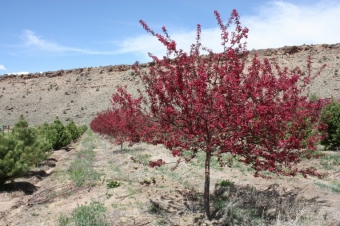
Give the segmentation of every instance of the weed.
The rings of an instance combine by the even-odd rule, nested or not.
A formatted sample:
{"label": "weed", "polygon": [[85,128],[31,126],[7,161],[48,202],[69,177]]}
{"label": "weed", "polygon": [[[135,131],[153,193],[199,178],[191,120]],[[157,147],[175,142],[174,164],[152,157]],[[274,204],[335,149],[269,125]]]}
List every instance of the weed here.
{"label": "weed", "polygon": [[65,95],[70,95],[66,90]]}
{"label": "weed", "polygon": [[146,185],[150,185],[151,183],[151,181],[147,179],[145,179],[141,182],[139,183],[141,184],[144,185],[142,184]]}
{"label": "weed", "polygon": [[36,217],[34,216],[39,216],[39,214],[32,212],[34,213],[30,213],[31,216]]}
{"label": "weed", "polygon": [[234,186],[234,182],[233,182],[228,179],[227,180],[223,180],[218,184],[222,187],[227,187]]}
{"label": "weed", "polygon": [[99,91],[99,88],[96,88],[96,91]]}
{"label": "weed", "polygon": [[151,180],[153,184],[156,184],[156,181],[155,177],[151,177]]}
{"label": "weed", "polygon": [[120,186],[120,183],[117,181],[112,180],[110,181],[109,182],[107,185],[108,190],[110,188],[115,188]]}
{"label": "weed", "polygon": [[102,203],[98,202],[91,202],[90,205],[86,206],[87,205],[81,205],[74,209],[71,215],[71,217],[66,217],[62,215],[59,217],[58,221],[60,226],[74,225],[79,226],[108,226],[109,224],[106,218],[105,214],[107,209],[106,209]]}

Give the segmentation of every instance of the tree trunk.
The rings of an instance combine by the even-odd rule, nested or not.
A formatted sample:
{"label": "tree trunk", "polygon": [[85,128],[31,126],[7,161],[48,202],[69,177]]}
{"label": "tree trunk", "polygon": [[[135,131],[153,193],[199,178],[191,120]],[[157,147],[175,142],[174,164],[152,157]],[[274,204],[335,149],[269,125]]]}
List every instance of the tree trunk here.
{"label": "tree trunk", "polygon": [[210,188],[210,166],[211,152],[209,151],[206,152],[205,167],[205,177],[204,194],[204,204],[205,214],[209,221],[210,219],[211,221],[210,210],[210,200],[209,196],[210,192],[209,186]]}

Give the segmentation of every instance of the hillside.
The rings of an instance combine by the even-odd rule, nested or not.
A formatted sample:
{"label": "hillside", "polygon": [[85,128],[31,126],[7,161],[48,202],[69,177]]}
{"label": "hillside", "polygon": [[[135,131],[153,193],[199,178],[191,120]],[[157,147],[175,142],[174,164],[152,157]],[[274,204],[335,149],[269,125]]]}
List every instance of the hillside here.
{"label": "hillside", "polygon": [[[299,165],[304,168],[312,166],[327,176],[320,178],[310,176],[305,178],[301,175],[294,177],[277,176],[268,171],[263,172],[269,179],[254,176],[254,171],[250,165],[245,165],[228,152],[224,156],[227,166],[221,168],[215,155],[211,160],[210,197],[213,220],[209,221],[204,218],[203,191],[204,193],[205,153],[199,153],[190,163],[180,162],[176,170],[172,170],[179,159],[162,145],[149,145],[142,142],[131,147],[126,144],[122,147],[111,143],[110,139],[96,135],[89,129],[85,134],[66,148],[54,151],[48,158],[22,177],[7,181],[0,193],[0,225],[56,225],[60,226],[77,225],[107,225],[118,226],[167,225],[186,226],[253,225],[312,226],[316,225],[333,226],[340,226],[340,151],[324,151],[320,145],[317,154],[327,154],[319,159],[308,160],[304,157]],[[88,124],[97,113],[110,107],[110,97],[117,85],[128,85],[129,92],[136,94],[136,90],[142,86],[129,65],[119,65],[93,68],[83,68],[25,75],[8,75],[0,76],[0,125],[14,125],[20,114],[24,114],[31,126],[53,121],[57,115],[64,121],[72,119],[78,124]],[[297,65],[305,72],[307,55],[312,54],[314,73],[324,64],[329,65],[317,79],[312,82],[308,93],[323,97],[331,97],[340,98],[340,87],[338,83],[340,79],[340,43],[332,45],[293,46],[274,49],[256,50],[261,57],[276,58],[281,66],[292,69]],[[149,168],[149,161],[163,159],[166,163],[162,167]],[[146,71],[151,63],[140,65]],[[248,65],[252,57],[247,60]]]}
{"label": "hillside", "polygon": [[[78,124],[88,124],[97,113],[110,107],[110,98],[117,85],[128,85],[131,92],[134,93],[140,85],[138,79],[132,75],[133,71],[129,65],[117,65],[92,68],[82,68],[70,70],[61,70],[53,72],[48,72],[23,75],[6,75],[0,76],[0,125],[13,125],[22,113],[31,125],[38,125],[44,122],[51,122],[57,115],[64,121],[72,119]],[[313,93],[320,97],[332,97],[340,98],[340,87],[338,83],[340,80],[340,43],[331,45],[310,45],[283,47],[276,49],[270,49],[256,50],[260,57],[276,58],[281,66],[291,69],[298,65],[304,71],[306,67],[307,54],[312,54],[313,62],[312,66],[315,72],[324,64],[328,66],[317,79],[312,82],[310,89],[310,94]],[[141,65],[146,71],[150,63]],[[255,51],[254,49],[248,59],[249,63]]]}

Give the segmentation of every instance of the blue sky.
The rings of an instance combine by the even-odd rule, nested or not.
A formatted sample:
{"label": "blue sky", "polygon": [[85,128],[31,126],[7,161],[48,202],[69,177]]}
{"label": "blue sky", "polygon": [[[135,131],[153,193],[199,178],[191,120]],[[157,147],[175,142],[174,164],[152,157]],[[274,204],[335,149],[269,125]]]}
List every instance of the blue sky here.
{"label": "blue sky", "polygon": [[32,73],[84,67],[93,67],[122,64],[132,64],[137,60],[142,63],[151,61],[147,54],[149,52],[162,57],[165,53],[165,49],[156,38],[146,33],[138,22],[141,18],[156,32],[161,32],[161,27],[166,26],[171,37],[177,41],[178,47],[188,51],[191,43],[195,43],[196,27],[197,23],[202,25],[202,44],[217,52],[221,51],[220,40],[220,31],[213,13],[214,10],[218,10],[223,20],[227,22],[232,9],[236,9],[240,14],[242,26],[249,28],[248,49],[272,48],[292,45],[313,44],[332,44],[340,42],[340,0],[288,0],[284,1],[244,0],[123,0],[0,0],[0,74],[21,73]]}

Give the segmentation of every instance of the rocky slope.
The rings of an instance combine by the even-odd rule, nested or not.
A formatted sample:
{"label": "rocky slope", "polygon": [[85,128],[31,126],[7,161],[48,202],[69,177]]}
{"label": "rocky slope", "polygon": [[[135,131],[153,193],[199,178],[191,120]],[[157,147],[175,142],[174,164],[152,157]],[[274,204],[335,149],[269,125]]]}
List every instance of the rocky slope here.
{"label": "rocky slope", "polygon": [[[6,75],[0,76],[0,126],[5,125],[13,126],[22,113],[31,125],[38,125],[44,122],[51,122],[57,116],[64,121],[72,119],[78,124],[89,124],[91,120],[97,113],[110,107],[110,98],[117,85],[128,85],[129,92],[136,93],[137,89],[141,87],[139,80],[134,76],[130,65],[118,65],[93,68],[84,68],[69,70],[61,70],[54,72],[39,73],[24,75]],[[340,43],[331,45],[313,45],[293,46],[274,49],[270,49],[256,50],[261,58],[265,57],[270,58],[276,58],[281,66],[292,69],[298,65],[302,70],[306,70],[306,62],[308,54],[312,54],[314,71],[317,71],[323,64],[327,64],[321,75],[312,82],[310,89],[310,94],[315,94],[320,97],[332,97],[340,98]],[[141,65],[146,71],[151,63]],[[256,51],[251,51],[252,56]],[[248,64],[252,58],[250,55]]]}

